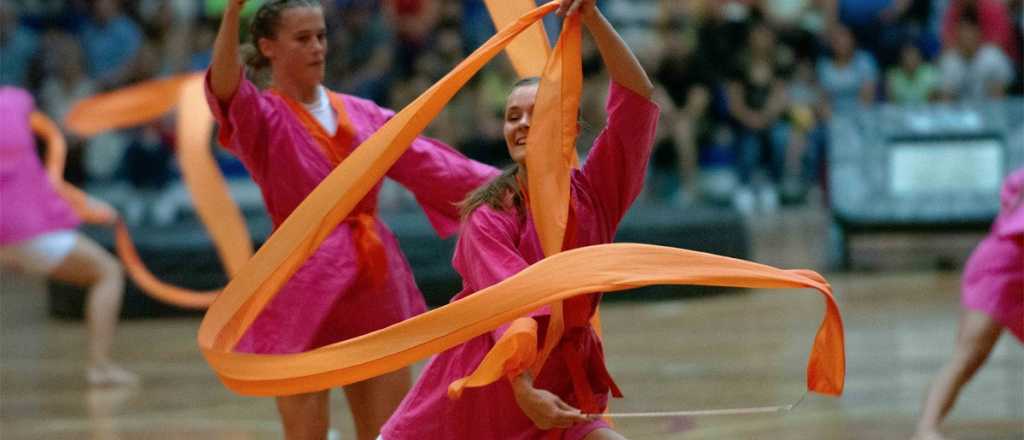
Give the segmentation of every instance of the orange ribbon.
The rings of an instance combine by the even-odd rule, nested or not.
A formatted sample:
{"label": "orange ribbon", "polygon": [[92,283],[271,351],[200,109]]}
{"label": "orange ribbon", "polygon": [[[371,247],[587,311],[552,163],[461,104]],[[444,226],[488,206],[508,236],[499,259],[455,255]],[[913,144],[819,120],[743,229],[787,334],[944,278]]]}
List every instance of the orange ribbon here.
{"label": "orange ribbon", "polygon": [[[177,158],[186,186],[190,191],[198,215],[210,234],[221,261],[229,276],[233,276],[253,253],[253,247],[243,215],[229,194],[226,183],[210,151],[213,119],[204,99],[202,75],[193,73],[155,80],[89,98],[76,103],[66,118],[67,128],[82,136],[93,136],[109,130],[138,125],[160,117],[172,110],[176,110],[177,130]],[[219,290],[197,291],[164,283],[151,273],[139,256],[126,225],[119,221],[115,228],[115,247],[130,278],[142,291],[159,300],[184,308],[205,309],[212,303]]]}
{"label": "orange ribbon", "polygon": [[64,180],[63,175],[65,167],[67,151],[66,141],[59,128],[52,120],[40,112],[35,111],[30,114],[30,125],[33,132],[42,138],[46,147],[45,166],[49,179],[58,195],[68,202],[74,212],[86,223],[97,224],[109,224],[117,220],[117,213],[104,203],[92,198],[76,187]]}

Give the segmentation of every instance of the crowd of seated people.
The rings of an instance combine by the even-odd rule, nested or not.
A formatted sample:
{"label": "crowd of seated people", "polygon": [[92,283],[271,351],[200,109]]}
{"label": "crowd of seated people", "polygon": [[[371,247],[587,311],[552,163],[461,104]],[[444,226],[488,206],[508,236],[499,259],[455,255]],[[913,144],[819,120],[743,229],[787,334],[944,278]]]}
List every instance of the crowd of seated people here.
{"label": "crowd of seated people", "polygon": [[[705,203],[729,204],[747,215],[805,203],[820,184],[828,149],[828,124],[835,115],[884,102],[917,105],[934,102],[997,99],[1021,92],[1022,0],[600,0],[601,7],[629,41],[657,84],[656,98],[663,114],[644,201],[676,208]],[[32,91],[43,111],[60,121],[77,99],[146,79],[206,68],[224,0],[33,0],[0,3],[0,83],[19,85]],[[362,96],[398,110],[436,81],[495,31],[481,0],[324,0],[329,50],[326,84],[333,89]],[[173,120],[85,140],[72,138],[68,179],[83,184],[116,182],[157,195],[178,179],[173,160]],[[501,57],[460,93],[427,131],[475,158],[499,165],[505,156],[501,131],[503,104],[515,74]],[[588,93],[605,87],[586,87],[581,112],[584,122],[582,146],[603,122],[603,96]],[[607,81],[592,44],[585,44],[584,67],[586,81]],[[227,155],[221,163],[228,174],[245,175]],[[556,35],[558,21],[546,20],[548,34]],[[250,14],[260,3],[246,4]]]}

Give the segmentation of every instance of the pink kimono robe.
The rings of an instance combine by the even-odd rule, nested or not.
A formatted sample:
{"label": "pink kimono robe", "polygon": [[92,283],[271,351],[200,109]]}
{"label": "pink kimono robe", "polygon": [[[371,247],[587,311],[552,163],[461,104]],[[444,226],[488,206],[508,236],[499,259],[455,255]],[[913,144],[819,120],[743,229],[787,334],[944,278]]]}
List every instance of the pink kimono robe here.
{"label": "pink kimono robe", "polygon": [[30,123],[30,116],[34,109],[33,97],[24,90],[12,87],[0,87],[0,246],[5,246],[31,239],[43,234],[55,231],[76,228],[81,221],[66,201],[60,197],[51,183],[36,151],[36,147]]}
{"label": "pink kimono robe", "polygon": [[[384,440],[481,439],[521,440],[542,438],[547,434],[539,429],[524,414],[515,401],[509,381],[503,380],[482,388],[467,388],[460,400],[449,400],[446,389],[450,383],[472,373],[503,332],[503,328],[480,336],[438,355],[428,364],[417,383],[382,430]],[[582,169],[573,171],[571,177],[571,197],[576,223],[576,247],[612,242],[619,222],[642,189],[659,111],[654,103],[613,82],[607,104],[608,119],[606,128],[600,133]],[[484,204],[475,210],[464,222],[453,260],[454,266],[463,278],[464,289],[452,301],[458,300],[515,274],[544,257],[530,214],[521,215],[514,210],[497,210]],[[567,343],[582,354],[594,399],[606,407],[609,387],[595,372],[604,371],[602,345],[590,325],[567,332],[534,382],[535,386],[555,393],[568,403],[578,407],[569,371],[561,351]],[[570,428],[564,434],[565,439],[581,439],[589,433],[606,425],[602,420]],[[549,312],[543,309],[533,314],[540,324],[538,335],[544,335]]]}
{"label": "pink kimono robe", "polygon": [[991,232],[974,250],[965,268],[962,281],[962,306],[967,309],[979,311],[988,315],[1008,329],[1019,341],[1024,342],[1024,198],[1024,169],[1018,169],[1007,178],[1001,193],[1001,211],[994,223]]}
{"label": "pink kimono robe", "polygon": [[[392,232],[378,218],[373,224],[382,242],[386,259],[386,275],[382,285],[375,286],[362,277],[354,239],[354,223],[342,222],[266,307],[236,346],[236,351],[258,353],[295,353],[358,336],[390,325],[425,311],[425,304],[408,265]],[[236,93],[229,102],[221,103],[212,94],[208,75],[206,89],[208,103],[220,127],[220,143],[239,157],[261,190],[267,210],[275,226],[279,225],[333,169],[329,160],[288,105],[273,93],[261,91],[244,77]],[[457,230],[459,215],[456,206],[469,192],[498,174],[494,168],[473,161],[438,141],[419,137],[386,174],[413,192],[439,235],[448,236]],[[345,95],[342,99],[349,120],[355,131],[354,149],[393,116],[393,112],[364,99]],[[374,211],[380,188],[379,184],[359,203],[364,211]]]}

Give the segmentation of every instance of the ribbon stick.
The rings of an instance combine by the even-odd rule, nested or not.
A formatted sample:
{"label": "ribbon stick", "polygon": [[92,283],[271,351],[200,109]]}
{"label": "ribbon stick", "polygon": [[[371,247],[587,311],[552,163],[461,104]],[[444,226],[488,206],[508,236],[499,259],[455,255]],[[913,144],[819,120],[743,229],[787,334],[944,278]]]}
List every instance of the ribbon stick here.
{"label": "ribbon stick", "polygon": [[684,417],[720,416],[763,414],[784,414],[795,410],[803,401],[806,397],[808,393],[804,393],[796,402],[788,405],[726,409],[704,410],[676,411],[650,412],[624,413],[608,413],[602,414],[602,417],[611,418],[651,418]]}

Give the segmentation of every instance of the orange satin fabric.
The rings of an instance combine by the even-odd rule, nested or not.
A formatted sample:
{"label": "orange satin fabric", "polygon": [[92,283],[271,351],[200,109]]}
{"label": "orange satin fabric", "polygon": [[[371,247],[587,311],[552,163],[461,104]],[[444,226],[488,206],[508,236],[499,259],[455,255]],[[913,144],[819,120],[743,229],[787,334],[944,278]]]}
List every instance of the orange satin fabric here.
{"label": "orange satin fabric", "polygon": [[[763,288],[814,288],[825,298],[825,315],[815,337],[807,367],[808,390],[836,396],[842,392],[845,374],[845,362],[842,322],[829,285],[818,275],[808,271],[781,270],[751,262],[696,252],[644,244],[610,244],[581,248],[556,254],[493,286],[461,300],[370,334],[303,353],[284,355],[262,355],[235,353],[215,347],[226,342],[225,333],[236,331],[232,322],[216,329],[206,321],[200,331],[200,343],[207,360],[226,386],[239,393],[249,395],[284,395],[316,391],[357,382],[395,370],[455,346],[495,328],[545,304],[592,292],[616,292],[654,284],[685,284]],[[506,367],[498,358],[493,369],[484,369],[476,377],[502,378]],[[217,307],[228,295],[222,295],[210,310],[207,319],[218,313]]]}
{"label": "orange satin fabric", "polygon": [[[540,76],[550,56],[551,48],[542,21],[538,21],[512,41],[505,50],[515,71],[520,78]],[[536,0],[484,0],[496,29],[503,29],[531,10],[536,8]]]}
{"label": "orange satin fabric", "polygon": [[159,118],[179,104],[179,92],[193,74],[183,74],[150,81],[92,97],[86,101],[102,102],[102,106],[76,105],[65,118],[68,129],[81,136],[93,136],[114,128],[135,126]]}
{"label": "orange satin fabric", "polygon": [[537,322],[531,318],[519,318],[512,323],[472,374],[449,384],[448,395],[450,399],[459,399],[465,388],[486,386],[505,377],[513,379],[523,372],[528,370],[535,363],[538,352],[537,341]]}

